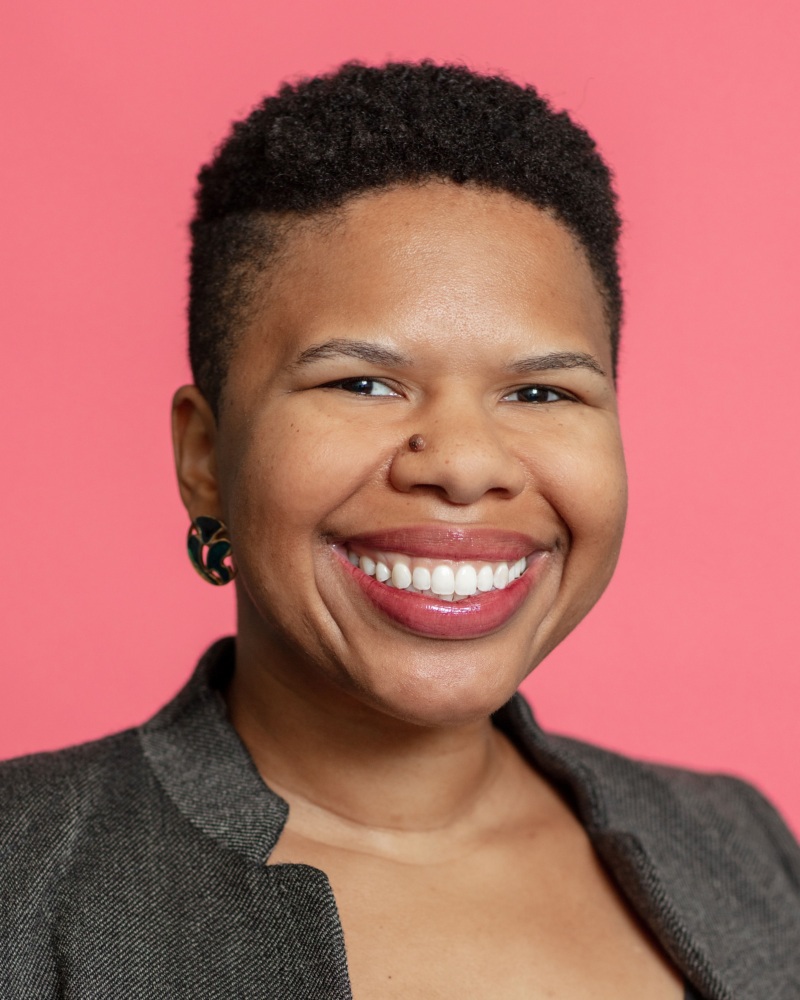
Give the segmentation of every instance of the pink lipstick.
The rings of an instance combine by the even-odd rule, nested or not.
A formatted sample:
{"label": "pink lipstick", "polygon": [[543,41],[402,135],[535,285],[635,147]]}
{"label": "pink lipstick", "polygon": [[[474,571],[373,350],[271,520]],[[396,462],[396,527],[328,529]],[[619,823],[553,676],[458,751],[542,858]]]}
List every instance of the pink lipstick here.
{"label": "pink lipstick", "polygon": [[522,534],[494,529],[432,526],[428,525],[361,534],[333,547],[333,551],[342,570],[374,608],[403,628],[417,634],[435,638],[464,639],[481,637],[499,629],[515,614],[542,574],[551,547]]}

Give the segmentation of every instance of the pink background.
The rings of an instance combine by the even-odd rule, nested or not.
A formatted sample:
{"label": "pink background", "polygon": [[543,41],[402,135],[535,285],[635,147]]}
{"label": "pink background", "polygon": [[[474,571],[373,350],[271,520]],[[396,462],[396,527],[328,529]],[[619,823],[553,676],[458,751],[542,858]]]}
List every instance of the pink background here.
{"label": "pink background", "polygon": [[4,661],[0,706],[0,757],[69,744],[141,721],[174,692],[207,642],[232,628],[232,593],[206,587],[184,559],[185,518],[173,480],[168,432],[169,395],[188,376],[184,356],[185,262],[193,176],[229,124],[284,77],[327,70],[346,58],[453,58],[532,82],[595,132],[618,177],[627,229],[623,248],[628,307],[620,394],[633,490],[628,535],[618,575],[597,610],[526,685],[544,724],[636,754],[697,767],[735,771],[759,783],[800,831],[798,569],[800,562],[798,443],[800,164],[798,129],[800,5],[794,0],[549,0],[408,0],[393,4],[364,0],[299,0],[279,5],[249,0],[40,1],[6,7],[0,53],[3,90],[1,275],[3,281],[2,486]]}

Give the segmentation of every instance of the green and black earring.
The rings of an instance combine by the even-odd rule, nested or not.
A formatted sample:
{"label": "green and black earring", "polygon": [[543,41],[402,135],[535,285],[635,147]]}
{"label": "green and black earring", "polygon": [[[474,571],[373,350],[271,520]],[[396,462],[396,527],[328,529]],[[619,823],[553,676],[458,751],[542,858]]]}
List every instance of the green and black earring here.
{"label": "green and black earring", "polygon": [[192,564],[200,576],[212,585],[221,586],[232,581],[236,575],[236,568],[231,559],[231,543],[225,524],[214,517],[200,516],[193,520],[190,526],[187,539],[187,551]]}

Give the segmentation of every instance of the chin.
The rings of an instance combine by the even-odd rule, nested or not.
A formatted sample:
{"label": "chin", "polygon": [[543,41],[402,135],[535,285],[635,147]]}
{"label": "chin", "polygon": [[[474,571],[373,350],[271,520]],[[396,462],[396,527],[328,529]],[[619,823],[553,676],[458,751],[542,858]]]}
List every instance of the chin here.
{"label": "chin", "polygon": [[487,719],[512,697],[522,677],[528,673],[527,669],[514,674],[507,670],[501,672],[486,666],[497,662],[496,657],[480,657],[474,664],[463,658],[453,661],[451,657],[427,657],[414,665],[408,664],[399,676],[395,664],[391,683],[367,683],[361,687],[361,698],[385,714],[398,720],[423,727],[447,728],[469,725]]}

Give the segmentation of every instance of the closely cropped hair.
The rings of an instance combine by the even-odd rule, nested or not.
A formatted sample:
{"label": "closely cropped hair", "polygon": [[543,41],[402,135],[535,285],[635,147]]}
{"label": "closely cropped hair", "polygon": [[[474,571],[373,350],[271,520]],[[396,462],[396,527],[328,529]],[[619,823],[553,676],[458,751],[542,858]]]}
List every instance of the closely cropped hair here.
{"label": "closely cropped hair", "polygon": [[307,216],[335,208],[355,194],[399,183],[438,178],[461,184],[469,182],[515,195],[553,213],[581,242],[605,297],[615,366],[622,310],[617,251],[620,223],[610,173],[590,136],[563,112],[557,112],[529,86],[520,86],[504,78],[477,74],[462,66],[427,63],[391,63],[379,68],[349,62],[333,73],[282,86],[276,96],[266,98],[245,120],[236,123],[210,163],[200,170],[192,235],[189,311],[189,351],[195,382],[217,412],[237,327],[246,318],[255,284],[277,247],[282,225],[270,224],[270,214]]}

